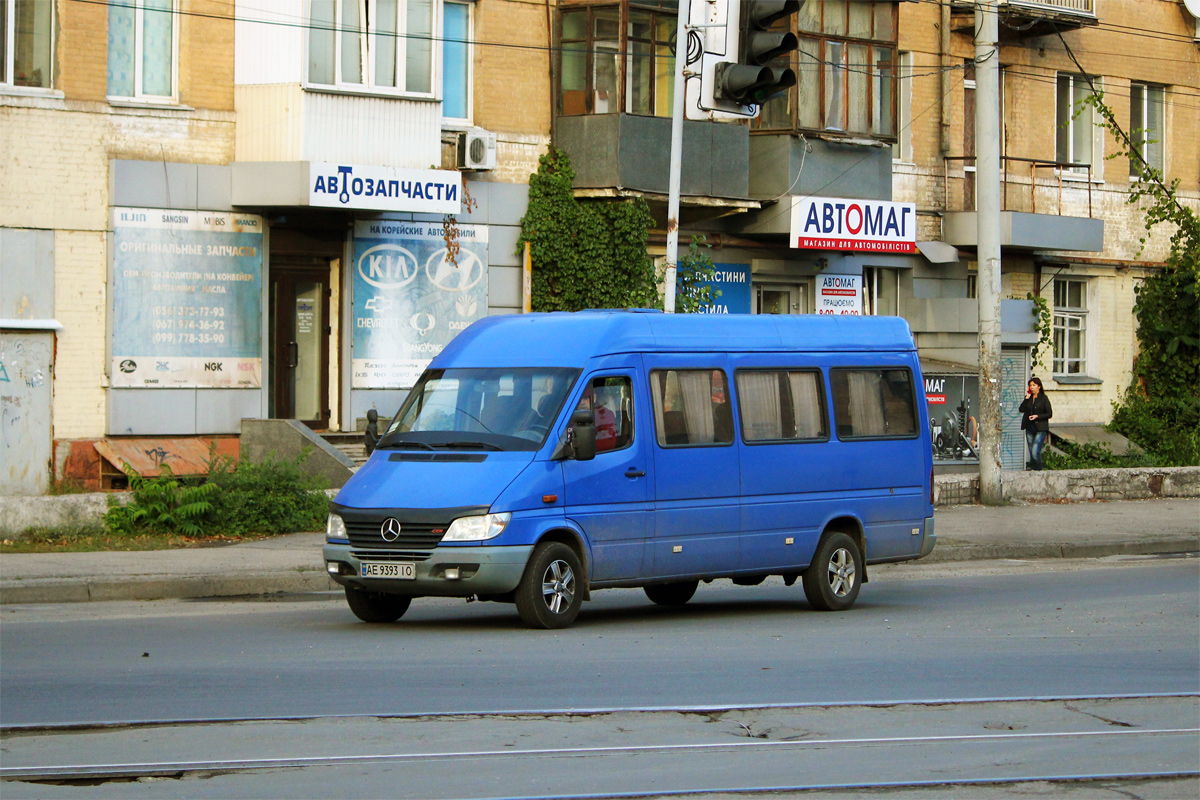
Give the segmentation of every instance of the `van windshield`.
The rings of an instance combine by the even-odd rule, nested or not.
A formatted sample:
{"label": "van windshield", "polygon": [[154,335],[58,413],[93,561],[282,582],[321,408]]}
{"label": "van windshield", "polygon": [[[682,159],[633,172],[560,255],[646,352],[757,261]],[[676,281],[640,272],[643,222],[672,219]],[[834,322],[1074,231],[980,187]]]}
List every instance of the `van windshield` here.
{"label": "van windshield", "polygon": [[467,369],[427,370],[419,379],[377,446],[382,448],[506,450],[511,451],[534,451],[542,445],[569,391],[581,371],[567,368],[483,368]]}

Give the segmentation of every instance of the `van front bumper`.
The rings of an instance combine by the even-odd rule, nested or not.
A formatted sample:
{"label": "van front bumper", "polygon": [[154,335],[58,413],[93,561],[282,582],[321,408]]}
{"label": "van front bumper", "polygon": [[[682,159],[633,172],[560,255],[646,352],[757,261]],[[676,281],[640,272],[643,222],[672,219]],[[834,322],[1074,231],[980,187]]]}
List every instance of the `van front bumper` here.
{"label": "van front bumper", "polygon": [[[389,553],[387,558],[373,558],[373,554],[356,555],[348,544],[325,543],[323,555],[330,577],[338,584],[371,591],[411,596],[431,596],[468,597],[476,595],[502,594],[515,590],[534,546],[437,547],[426,560],[402,561]],[[414,567],[415,579],[372,578],[360,578],[361,564],[364,560],[389,563],[411,563]]]}

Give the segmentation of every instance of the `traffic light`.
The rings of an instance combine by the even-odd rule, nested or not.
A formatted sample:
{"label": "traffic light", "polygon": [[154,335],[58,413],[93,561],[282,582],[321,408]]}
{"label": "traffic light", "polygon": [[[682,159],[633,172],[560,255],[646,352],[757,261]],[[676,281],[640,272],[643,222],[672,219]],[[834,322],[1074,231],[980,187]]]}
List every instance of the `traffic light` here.
{"label": "traffic light", "polygon": [[[737,62],[724,62],[716,65],[715,75],[714,98],[734,103],[740,106],[760,106],[769,99],[796,84],[796,74],[790,67],[774,65],[770,63],[798,48],[798,38],[789,30],[770,30],[772,23],[795,14],[800,7],[797,0],[729,0],[731,13],[736,7],[739,11]],[[729,13],[731,24],[734,14]]]}

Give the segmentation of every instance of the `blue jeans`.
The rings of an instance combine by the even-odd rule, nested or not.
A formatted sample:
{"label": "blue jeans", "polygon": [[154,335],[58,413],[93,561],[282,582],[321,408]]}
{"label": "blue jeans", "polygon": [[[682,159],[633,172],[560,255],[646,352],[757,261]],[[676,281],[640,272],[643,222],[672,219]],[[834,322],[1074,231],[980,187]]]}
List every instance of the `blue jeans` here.
{"label": "blue jeans", "polygon": [[1032,469],[1037,470],[1043,469],[1043,465],[1041,457],[1044,448],[1048,437],[1048,431],[1039,431],[1031,428],[1025,430],[1026,441],[1028,446]]}

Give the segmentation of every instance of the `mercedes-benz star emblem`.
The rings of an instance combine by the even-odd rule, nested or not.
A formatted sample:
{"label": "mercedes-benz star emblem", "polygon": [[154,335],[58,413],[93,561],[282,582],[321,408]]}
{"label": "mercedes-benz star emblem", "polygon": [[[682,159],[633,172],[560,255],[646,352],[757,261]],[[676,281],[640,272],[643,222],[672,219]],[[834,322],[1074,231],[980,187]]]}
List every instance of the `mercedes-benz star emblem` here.
{"label": "mercedes-benz star emblem", "polygon": [[401,525],[397,519],[393,518],[387,518],[381,525],[380,532],[384,541],[393,542],[398,538],[402,530]]}

